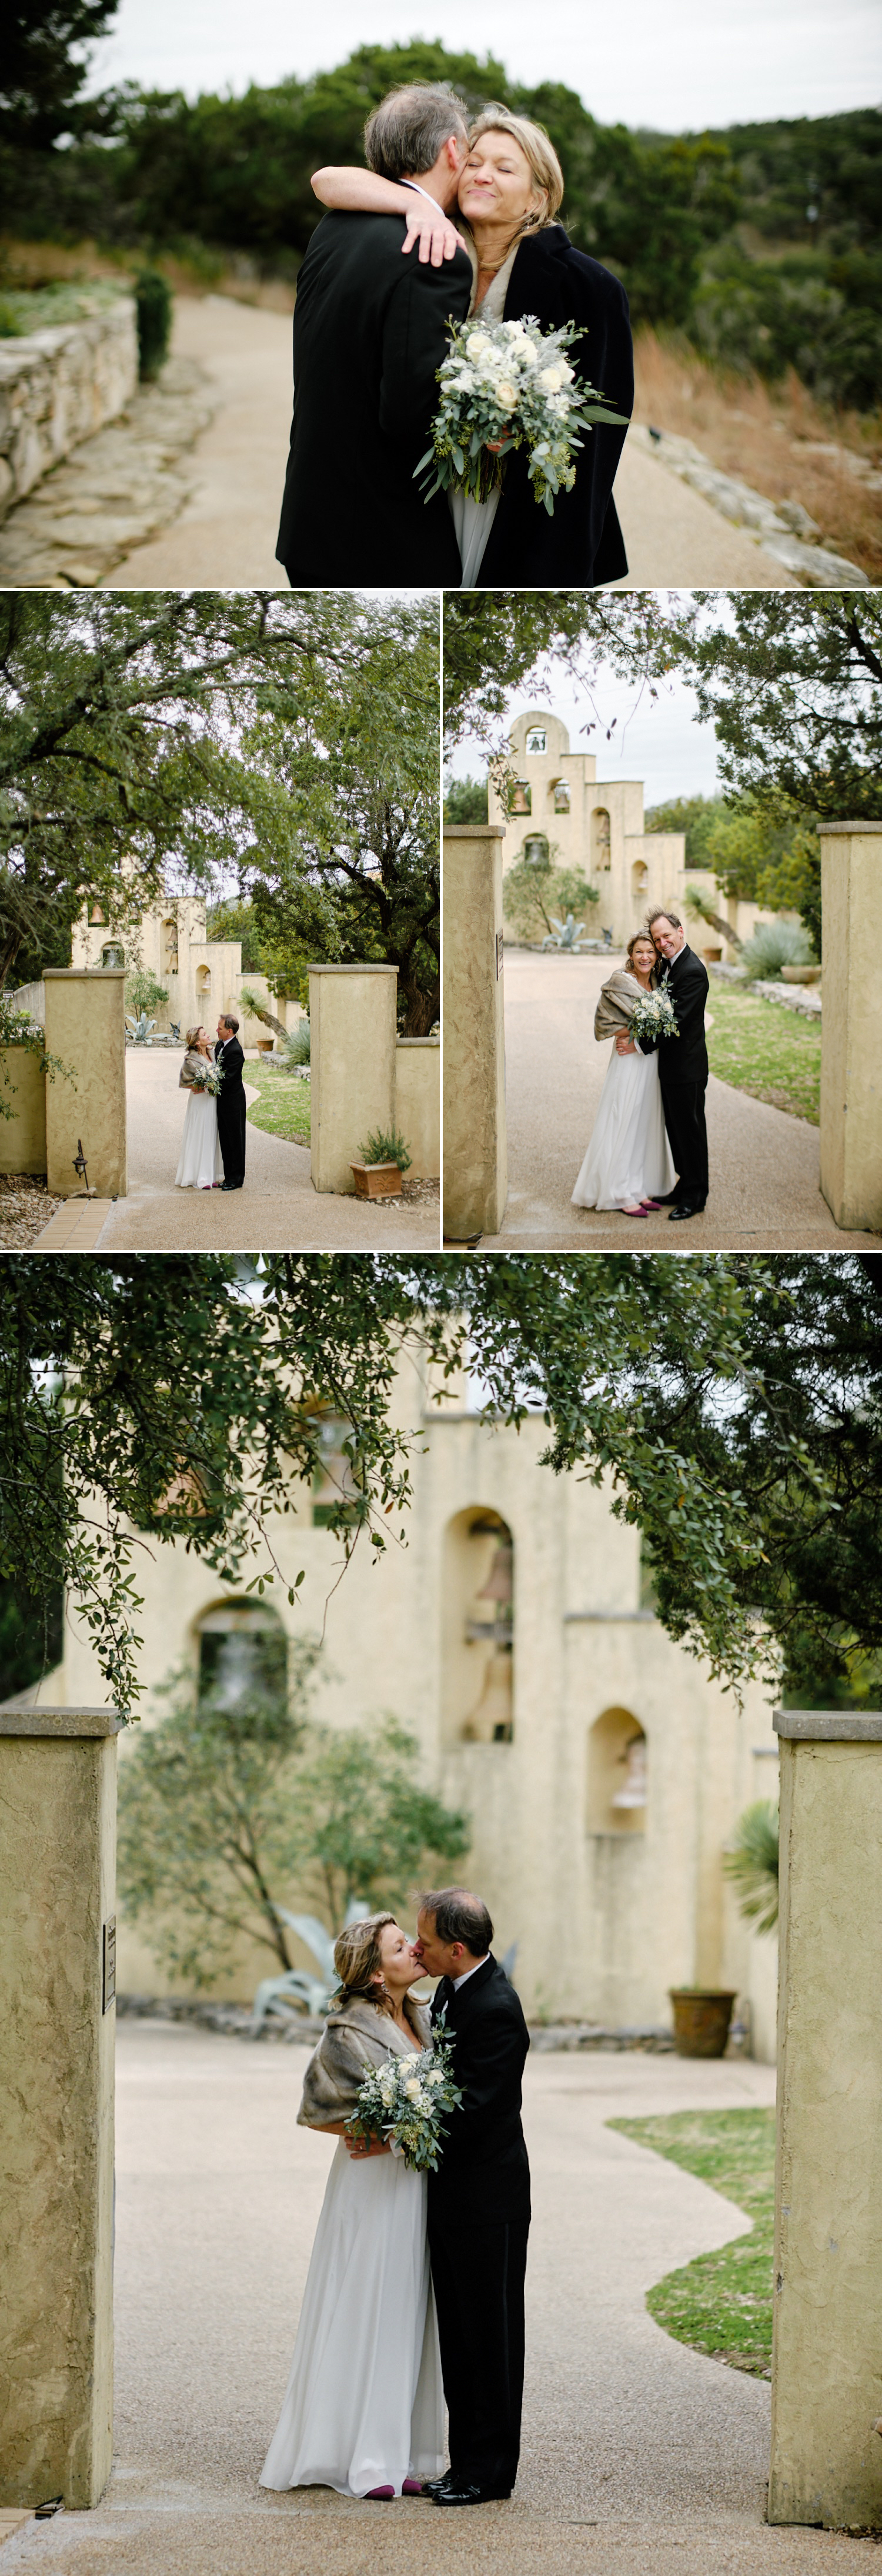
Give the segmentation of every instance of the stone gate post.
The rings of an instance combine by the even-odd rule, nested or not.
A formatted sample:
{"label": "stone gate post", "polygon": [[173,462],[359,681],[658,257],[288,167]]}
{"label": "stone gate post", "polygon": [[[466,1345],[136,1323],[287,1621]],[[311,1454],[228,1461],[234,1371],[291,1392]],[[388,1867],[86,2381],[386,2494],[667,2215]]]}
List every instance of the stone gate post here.
{"label": "stone gate post", "polygon": [[882,867],[882,820],[820,824],[823,931],[823,1005],[820,1133],[821,1189],[838,1226],[876,1231],[882,1228],[882,1069],[879,1058],[877,981],[872,962],[878,940],[880,871]]}
{"label": "stone gate post", "polygon": [[110,2472],[112,2428],[112,2280],[116,1742],[121,1723],[112,1709],[0,1708],[0,1946],[5,1990],[0,2163],[0,2377],[5,2395],[0,2506],[31,2506],[58,2494],[73,2508],[97,2504]]}
{"label": "stone gate post", "polygon": [[443,996],[442,1019],[443,1085],[443,1216],[445,1237],[457,1242],[499,1232],[507,1201],[507,1158],[503,984],[502,824],[482,826],[446,827],[443,840]]}
{"label": "stone gate post", "polygon": [[316,1191],[354,1194],[352,1166],[369,1134],[393,1128],[395,1117],[397,967],[393,965],[321,965],[309,967],[311,1050],[311,1179]]}
{"label": "stone gate post", "polygon": [[882,1713],[776,1711],[780,1749],[781,1879],[777,2174],[771,2464],[768,2513],[771,2522],[882,2529],[882,2440],[873,2427],[882,2416],[882,1806]]}
{"label": "stone gate post", "polygon": [[69,1081],[59,1074],[46,1082],[47,1187],[51,1194],[67,1198],[84,1186],[73,1165],[81,1139],[90,1183],[101,1198],[121,1197],[127,1194],[124,969],[96,969],[45,969],[45,1039],[47,1052],[58,1057],[74,1078]]}

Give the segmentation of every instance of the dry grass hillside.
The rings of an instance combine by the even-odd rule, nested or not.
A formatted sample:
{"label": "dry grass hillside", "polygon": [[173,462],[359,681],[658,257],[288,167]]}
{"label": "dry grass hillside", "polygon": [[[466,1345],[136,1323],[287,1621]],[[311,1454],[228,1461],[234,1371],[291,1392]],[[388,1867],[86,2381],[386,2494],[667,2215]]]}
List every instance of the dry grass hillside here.
{"label": "dry grass hillside", "polygon": [[798,501],[818,526],[822,543],[858,565],[875,582],[882,582],[882,418],[851,413],[834,414],[818,405],[792,371],[781,385],[770,389],[758,377],[724,376],[704,364],[687,346],[662,341],[648,328],[636,337],[636,419],[690,439],[720,470],[736,475],[772,501]]}

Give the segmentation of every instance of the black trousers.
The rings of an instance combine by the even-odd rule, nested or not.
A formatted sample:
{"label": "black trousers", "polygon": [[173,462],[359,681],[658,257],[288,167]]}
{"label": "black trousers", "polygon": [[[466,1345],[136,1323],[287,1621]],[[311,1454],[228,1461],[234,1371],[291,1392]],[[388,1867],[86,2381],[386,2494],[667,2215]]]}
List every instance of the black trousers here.
{"label": "black trousers", "polygon": [[662,1084],[662,1102],[666,1128],[678,1178],[675,1193],[675,1202],[704,1207],[709,1187],[708,1154],[705,1115],[706,1079],[669,1088]]}
{"label": "black trousers", "polygon": [[448,2409],[451,2469],[459,2480],[506,2494],[514,2487],[519,2457],[524,2368],[524,2290],[529,2220],[497,2225],[461,2227],[429,2217],[429,2235],[432,2276],[438,2321],[444,2391]]}
{"label": "black trousers", "polygon": [[246,1104],[243,1085],[239,1084],[234,1088],[230,1097],[225,1099],[222,1091],[218,1101],[218,1135],[221,1151],[225,1181],[239,1186],[244,1182],[246,1141]]}

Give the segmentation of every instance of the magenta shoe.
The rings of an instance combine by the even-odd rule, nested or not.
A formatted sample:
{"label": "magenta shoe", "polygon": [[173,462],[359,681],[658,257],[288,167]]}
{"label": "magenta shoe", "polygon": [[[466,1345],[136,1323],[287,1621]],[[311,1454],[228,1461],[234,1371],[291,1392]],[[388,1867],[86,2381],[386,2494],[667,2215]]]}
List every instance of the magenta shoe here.
{"label": "magenta shoe", "polygon": [[395,2489],[390,2485],[383,2485],[367,2492],[364,2500],[395,2500]]}
{"label": "magenta shoe", "polygon": [[422,2481],[409,2477],[403,2481],[402,2494],[408,2496],[421,2496],[423,2492]]}

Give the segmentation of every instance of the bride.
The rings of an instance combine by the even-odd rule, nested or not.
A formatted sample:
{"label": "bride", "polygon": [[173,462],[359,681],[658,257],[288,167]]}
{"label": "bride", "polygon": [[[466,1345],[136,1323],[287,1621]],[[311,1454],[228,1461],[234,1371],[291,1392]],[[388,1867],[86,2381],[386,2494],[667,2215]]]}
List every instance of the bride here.
{"label": "bride", "polygon": [[439,2345],[427,2246],[426,2174],[412,2169],[383,2142],[346,2142],[345,2126],[365,2074],[392,2057],[420,2051],[431,2039],[428,2009],[414,2002],[408,1990],[424,1973],[406,1936],[389,1913],[379,1913],[347,1927],[334,1946],[340,1990],[306,2074],[299,2122],[338,2139],[313,2248],[288,2386],[259,2483],[273,2490],[324,2484],[342,2494],[380,2500],[421,2492],[421,2477],[439,2477],[443,2466],[443,2402]]}
{"label": "bride", "polygon": [[205,1190],[218,1186],[224,1173],[218,1136],[217,1097],[199,1086],[199,1075],[203,1064],[213,1067],[211,1044],[205,1029],[199,1025],[187,1031],[185,1055],[179,1078],[179,1087],[189,1092],[175,1186]]}
{"label": "bride", "polygon": [[[493,103],[484,108],[469,129],[467,158],[458,178],[459,233],[418,180],[390,178],[377,168],[327,167],[315,173],[310,184],[322,203],[330,208],[405,215],[405,250],[414,242],[435,267],[459,245],[465,246],[473,266],[471,310],[494,320],[534,317],[545,330],[575,322],[583,334],[570,353],[573,367],[620,412],[630,414],[633,401],[633,365],[627,301],[620,283],[607,269],[574,246],[556,217],[565,191],[560,163],[544,127]],[[503,488],[479,503],[456,491],[449,495],[462,565],[461,587],[598,585],[626,575],[628,565],[611,490],[625,437],[625,425],[597,427],[583,440],[572,491],[558,493],[552,517],[536,504],[524,449],[508,455]]]}
{"label": "bride", "polygon": [[[628,1051],[619,1053],[614,1042],[590,1142],[571,1198],[575,1206],[617,1210],[631,1217],[647,1217],[651,1202],[672,1191],[676,1175],[664,1121],[658,1071],[658,1052],[644,1054],[629,1041]],[[638,932],[628,943],[626,965],[617,969],[602,987],[593,1030],[598,1041],[627,1032],[639,993],[652,989],[656,983],[656,949],[649,932]]]}

